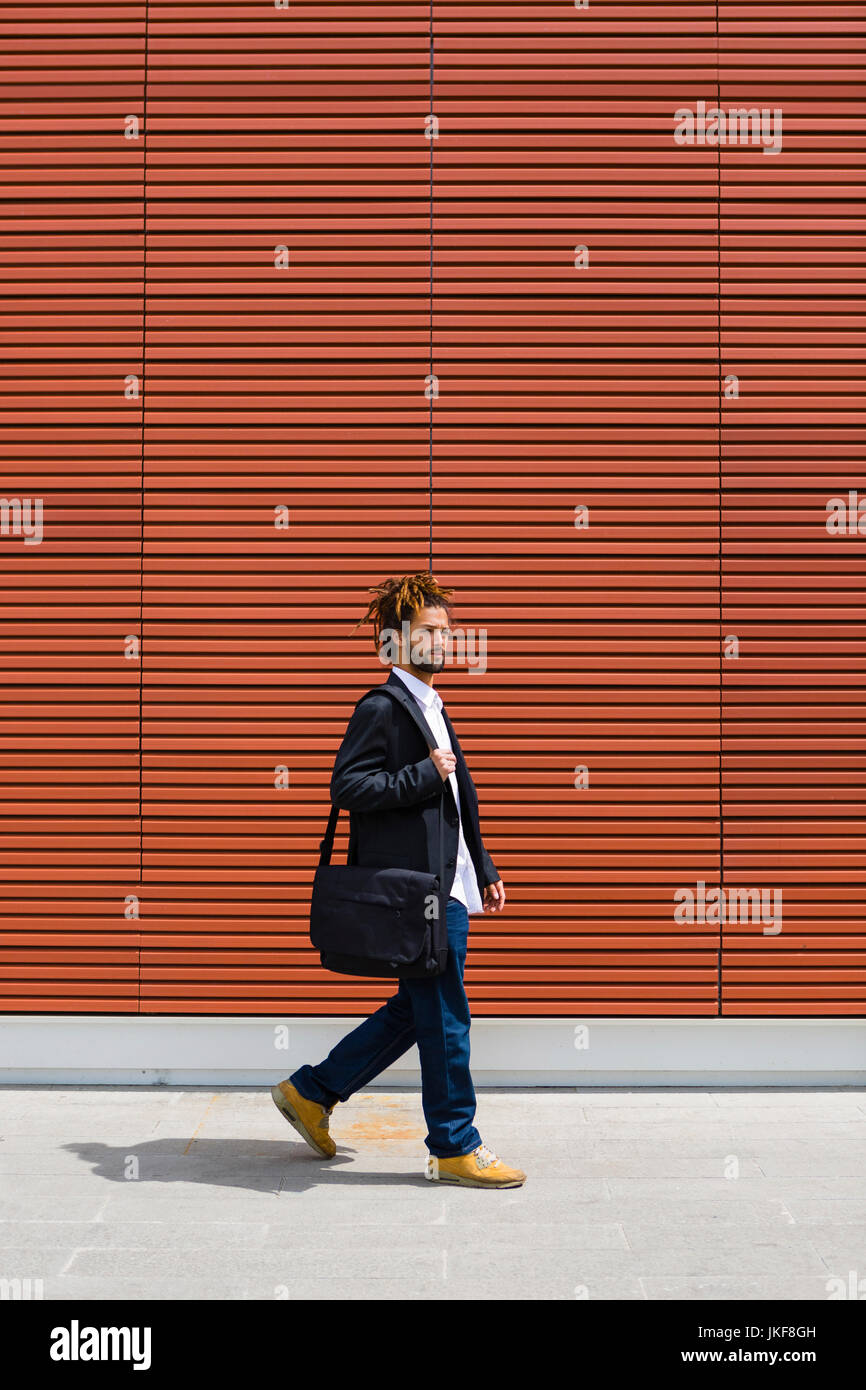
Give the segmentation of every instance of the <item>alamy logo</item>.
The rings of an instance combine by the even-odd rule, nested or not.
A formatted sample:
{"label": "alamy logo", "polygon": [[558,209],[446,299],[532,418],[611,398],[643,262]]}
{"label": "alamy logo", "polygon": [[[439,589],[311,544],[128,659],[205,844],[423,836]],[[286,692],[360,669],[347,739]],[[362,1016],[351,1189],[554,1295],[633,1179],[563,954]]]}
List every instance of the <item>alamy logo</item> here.
{"label": "alamy logo", "polygon": [[674,891],[674,902],[678,904],[673,913],[674,920],[679,923],[701,922],[711,924],[742,922],[765,923],[763,934],[779,934],[782,922],[782,889],[773,888],[772,913],[770,909],[770,889],[712,887],[708,889],[704,880],[698,880],[694,890],[688,886]]}
{"label": "alamy logo", "polygon": [[711,106],[702,100],[697,103],[697,108],[680,108],[674,114],[674,140],[679,145],[735,146],[762,145],[764,155],[776,155],[781,152],[783,112],[781,108],[751,108],[731,107],[726,110]]}
{"label": "alamy logo", "polygon": [[49,1356],[56,1361],[132,1361],[134,1371],[149,1369],[151,1364],[151,1327],[112,1327],[80,1326],[77,1319],[73,1319],[69,1327],[58,1326],[52,1329]]}
{"label": "alamy logo", "polygon": [[24,545],[39,545],[43,537],[43,498],[12,498],[0,497],[0,536],[24,536]]}
{"label": "alamy logo", "polygon": [[859,535],[866,536],[866,497],[860,497],[856,489],[849,489],[847,499],[841,497],[831,497],[826,504],[825,530],[831,535]]}
{"label": "alamy logo", "polygon": [[21,1300],[44,1299],[44,1284],[42,1278],[20,1277],[0,1277],[0,1300]]}
{"label": "alamy logo", "polygon": [[[430,631],[426,629],[410,633],[410,621],[403,618],[400,631],[395,628],[383,627],[379,634],[379,656],[381,663],[399,665],[403,659],[402,650],[408,650],[410,659],[416,666],[430,663],[432,655],[432,640]],[[443,650],[444,664],[466,664],[469,670],[485,674],[487,669],[487,629],[459,628],[448,629],[448,640]]]}

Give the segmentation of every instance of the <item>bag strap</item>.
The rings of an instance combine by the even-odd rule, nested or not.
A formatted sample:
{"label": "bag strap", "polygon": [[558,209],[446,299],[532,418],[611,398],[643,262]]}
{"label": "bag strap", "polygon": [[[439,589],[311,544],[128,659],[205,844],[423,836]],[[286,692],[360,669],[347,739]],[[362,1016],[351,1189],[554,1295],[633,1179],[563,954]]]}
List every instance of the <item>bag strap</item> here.
{"label": "bag strap", "polygon": [[[330,864],[340,807],[333,804],[330,813],[324,838],[320,843],[320,866]],[[439,883],[441,891],[445,879],[444,868],[444,778],[442,784],[442,793],[439,806]],[[368,691],[361,699],[365,699],[371,694],[384,691],[402,706],[402,702],[398,696],[384,685],[379,685],[372,691]],[[430,748],[435,749],[438,744],[423,730]]]}

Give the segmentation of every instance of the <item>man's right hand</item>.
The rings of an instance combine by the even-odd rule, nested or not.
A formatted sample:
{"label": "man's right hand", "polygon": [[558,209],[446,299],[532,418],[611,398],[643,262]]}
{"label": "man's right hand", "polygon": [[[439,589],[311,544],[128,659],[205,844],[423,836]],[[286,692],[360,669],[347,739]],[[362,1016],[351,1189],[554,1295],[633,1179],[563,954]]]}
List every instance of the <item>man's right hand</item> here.
{"label": "man's right hand", "polygon": [[439,748],[430,751],[430,755],[443,781],[456,769],[456,756],[451,750]]}

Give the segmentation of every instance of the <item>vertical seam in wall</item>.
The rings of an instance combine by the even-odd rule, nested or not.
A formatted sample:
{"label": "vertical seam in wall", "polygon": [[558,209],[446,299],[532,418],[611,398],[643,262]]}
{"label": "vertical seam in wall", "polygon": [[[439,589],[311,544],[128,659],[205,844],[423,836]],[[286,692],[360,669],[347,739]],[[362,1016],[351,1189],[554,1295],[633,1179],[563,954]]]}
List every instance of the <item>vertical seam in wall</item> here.
{"label": "vertical seam in wall", "polygon": [[[433,218],[434,134],[432,127],[429,132],[430,159],[429,174],[429,375],[430,379],[429,396],[429,573],[433,573],[434,566],[433,545],[433,415],[434,395],[432,379],[434,374],[433,353]],[[433,0],[430,0],[429,25],[429,114],[433,116],[434,102],[434,51],[433,28]]]}
{"label": "vertical seam in wall", "polygon": [[[148,136],[147,113],[148,75],[149,0],[145,0],[144,62],[143,67],[142,226],[142,335],[140,397],[141,423],[139,571],[139,674],[138,757],[139,824],[138,907],[140,915],[140,892],[143,876],[143,667],[145,658],[143,620],[143,564],[145,497],[145,408],[146,374],[147,284],[147,144]],[[141,932],[139,915],[137,959],[137,1013],[142,1012],[141,985]]]}
{"label": "vertical seam in wall", "polygon": [[[721,298],[721,155],[722,141],[717,140],[717,348],[718,364],[716,384],[717,398],[717,467],[719,599],[719,747],[718,765],[720,886],[723,890],[725,882],[723,795],[723,719],[724,715],[723,694],[723,593],[722,558],[723,541],[722,530],[722,393]],[[722,913],[717,950],[717,1016],[722,1016],[724,917]],[[717,110],[721,110],[720,79],[720,63],[719,0],[715,2],[715,25]]]}

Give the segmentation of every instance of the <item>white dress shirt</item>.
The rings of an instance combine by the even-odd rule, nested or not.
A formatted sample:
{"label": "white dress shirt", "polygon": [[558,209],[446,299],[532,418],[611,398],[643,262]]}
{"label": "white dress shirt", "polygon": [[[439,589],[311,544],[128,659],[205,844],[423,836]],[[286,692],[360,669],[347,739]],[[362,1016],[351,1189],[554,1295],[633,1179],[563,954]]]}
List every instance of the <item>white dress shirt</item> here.
{"label": "white dress shirt", "polygon": [[[448,730],[441,712],[443,702],[436,691],[407,670],[395,665],[391,668],[405,684],[419,705],[439,747],[453,751]],[[449,894],[465,904],[469,915],[483,912],[483,907],[475,871],[464,837],[461,817],[458,828],[458,849],[455,878]],[[449,778],[460,818],[460,803],[457,783],[456,772],[451,772]]]}

